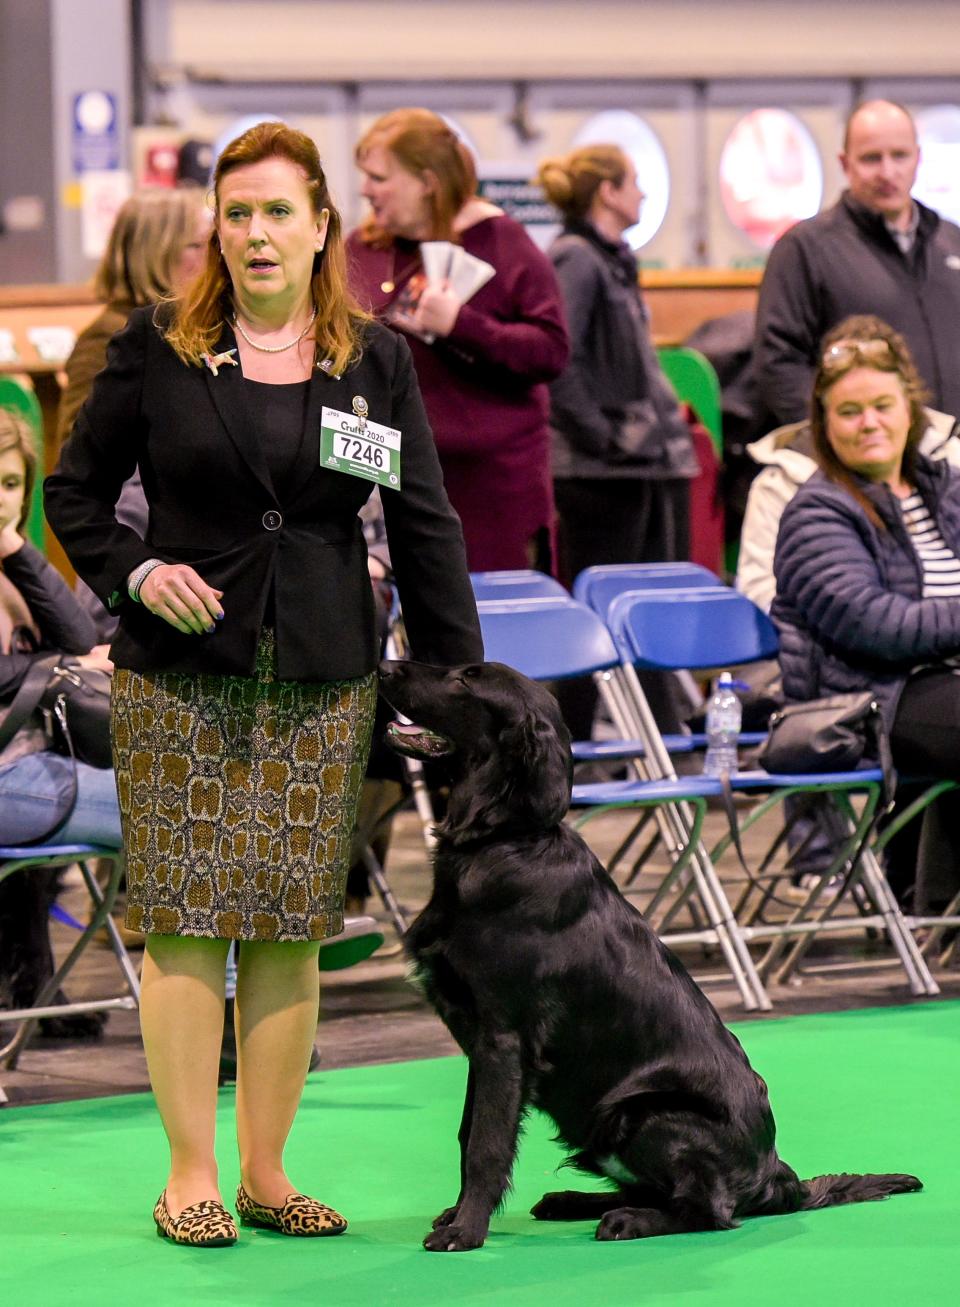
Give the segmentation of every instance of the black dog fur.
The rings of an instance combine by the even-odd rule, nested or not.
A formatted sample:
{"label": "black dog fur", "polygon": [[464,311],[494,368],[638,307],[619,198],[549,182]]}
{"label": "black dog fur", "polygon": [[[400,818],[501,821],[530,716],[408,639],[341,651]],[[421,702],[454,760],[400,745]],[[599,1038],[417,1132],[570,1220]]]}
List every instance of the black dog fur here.
{"label": "black dog fur", "polygon": [[[537,1219],[601,1219],[595,1237],[606,1240],[732,1228],[740,1219],[877,1199],[923,1187],[911,1174],[833,1175],[802,1181],[775,1153],[775,1126],[764,1082],[687,971],[622,895],[579,835],[562,821],[569,805],[572,770],[568,735],[555,701],[548,691],[501,664],[485,663],[450,669],[390,661],[381,665],[381,693],[394,708],[450,742],[452,781],[447,816],[439,828],[432,897],[406,935],[406,946],[431,1001],[469,1059],[468,1083],[460,1133],[461,1187],[457,1202],[437,1218],[424,1246],[431,1251],[462,1251],[483,1245],[490,1219],[509,1187],[523,1115],[533,1105],[552,1117],[573,1166],[616,1183],[612,1193],[547,1193],[532,1210]],[[417,752],[415,736],[400,747]]]}

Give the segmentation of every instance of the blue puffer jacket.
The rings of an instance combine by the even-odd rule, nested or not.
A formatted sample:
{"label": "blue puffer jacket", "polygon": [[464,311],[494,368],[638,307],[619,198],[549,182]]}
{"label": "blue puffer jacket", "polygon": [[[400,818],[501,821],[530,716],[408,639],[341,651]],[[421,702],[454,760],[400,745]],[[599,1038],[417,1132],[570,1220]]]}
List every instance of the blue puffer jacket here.
{"label": "blue puffer jacket", "polygon": [[[781,632],[780,660],[786,697],[797,702],[837,693],[874,690],[889,729],[908,673],[917,666],[960,653],[960,599],[922,599],[922,571],[892,492],[884,483],[859,482],[888,529],[878,530],[848,492],[818,471],[796,494],[781,518],[774,564],[778,592],[770,613]],[[946,465],[918,456],[915,483],[949,547],[960,557],[960,476]]]}

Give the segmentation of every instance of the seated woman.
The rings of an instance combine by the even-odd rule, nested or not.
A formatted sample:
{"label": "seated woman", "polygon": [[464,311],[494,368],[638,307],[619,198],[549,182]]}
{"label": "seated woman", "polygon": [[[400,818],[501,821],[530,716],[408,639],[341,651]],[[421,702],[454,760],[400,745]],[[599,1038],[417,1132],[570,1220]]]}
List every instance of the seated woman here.
{"label": "seated woman", "polygon": [[[960,710],[960,478],[946,461],[930,461],[918,448],[925,426],[922,385],[903,337],[877,318],[861,315],[843,321],[825,337],[814,385],[811,426],[818,471],[800,487],[782,514],[774,561],[777,590],[771,612],[780,630],[784,692],[789,700],[802,701],[837,693],[871,690],[879,703],[890,735],[895,765],[903,774],[960,780],[960,753],[956,747]],[[949,795],[926,811],[921,839],[913,906],[922,911],[940,911],[960,889],[956,859],[960,826],[960,805]]]}
{"label": "seated woman", "polygon": [[[94,626],[58,573],[21,534],[36,473],[36,455],[29,426],[16,412],[0,407],[0,720],[35,660],[61,650],[83,666],[110,669],[105,646],[95,646]],[[44,763],[45,736],[40,725],[19,730],[0,755],[0,844],[17,843],[27,831],[51,843],[93,842],[108,847],[121,846],[118,800],[113,772],[77,763],[77,799],[68,817],[54,829],[44,834],[44,821],[53,806]],[[21,871],[0,883],[0,988],[13,1007],[28,1006],[53,971],[46,916],[56,889],[49,874]],[[75,1035],[99,1033],[103,1023],[102,1013],[44,1021],[40,1027],[46,1034]]]}

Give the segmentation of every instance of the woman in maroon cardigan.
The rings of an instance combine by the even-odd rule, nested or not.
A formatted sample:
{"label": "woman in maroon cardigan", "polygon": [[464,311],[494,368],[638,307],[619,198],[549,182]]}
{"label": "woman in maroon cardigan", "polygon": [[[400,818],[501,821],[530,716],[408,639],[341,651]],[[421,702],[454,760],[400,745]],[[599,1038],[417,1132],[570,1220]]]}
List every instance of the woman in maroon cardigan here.
{"label": "woman in maroon cardigan", "polygon": [[[471,571],[537,566],[552,571],[553,503],[551,483],[547,383],[560,374],[567,361],[568,344],[559,290],[550,262],[515,221],[476,195],[476,175],[471,155],[442,118],[424,109],[400,109],[378,119],[361,139],[355,155],[365,178],[362,191],[372,210],[365,224],[348,239],[352,286],[362,303],[388,324],[407,335],[442,466],[448,496],[462,521]],[[447,282],[426,282],[420,246],[425,241],[452,241],[493,268],[495,274],[464,303]]]}

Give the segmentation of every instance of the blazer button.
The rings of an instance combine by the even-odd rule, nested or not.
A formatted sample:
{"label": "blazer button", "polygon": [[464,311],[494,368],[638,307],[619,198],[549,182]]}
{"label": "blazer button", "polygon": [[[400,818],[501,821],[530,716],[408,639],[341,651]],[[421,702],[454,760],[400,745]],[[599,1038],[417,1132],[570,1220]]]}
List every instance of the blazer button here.
{"label": "blazer button", "polygon": [[277,510],[270,510],[265,512],[262,518],[262,524],[267,531],[276,531],[281,527],[283,522],[282,516]]}

